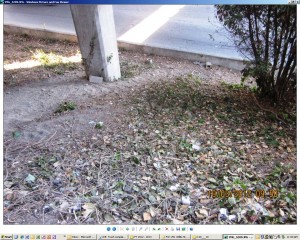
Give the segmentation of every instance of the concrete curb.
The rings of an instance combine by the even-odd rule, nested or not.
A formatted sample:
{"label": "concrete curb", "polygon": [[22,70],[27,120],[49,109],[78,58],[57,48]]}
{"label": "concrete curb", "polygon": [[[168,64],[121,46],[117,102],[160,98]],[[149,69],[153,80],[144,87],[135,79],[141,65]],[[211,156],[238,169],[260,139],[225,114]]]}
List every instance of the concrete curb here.
{"label": "concrete curb", "polygon": [[[211,62],[212,64],[221,66],[240,71],[245,67],[245,63],[243,60],[227,58],[197,53],[183,51],[152,46],[118,41],[118,47],[125,50],[136,51],[144,53],[177,58],[189,60],[193,61],[206,62]],[[4,32],[16,34],[25,34],[36,37],[40,38],[60,40],[65,40],[73,42],[77,42],[77,38],[76,35],[58,32],[51,31],[42,29],[34,29],[30,28],[11,25],[4,25]]]}

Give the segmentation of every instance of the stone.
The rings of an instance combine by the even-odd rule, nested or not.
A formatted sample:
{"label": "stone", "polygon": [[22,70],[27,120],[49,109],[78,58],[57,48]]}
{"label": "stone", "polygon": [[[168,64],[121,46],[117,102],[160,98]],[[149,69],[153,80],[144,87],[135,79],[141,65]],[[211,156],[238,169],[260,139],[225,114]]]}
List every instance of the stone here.
{"label": "stone", "polygon": [[201,62],[197,61],[192,62],[196,65],[197,65],[201,66]]}
{"label": "stone", "polygon": [[212,67],[212,63],[210,62],[206,62],[205,67],[207,68],[211,68]]}
{"label": "stone", "polygon": [[185,205],[190,205],[191,204],[189,196],[182,196],[182,204]]}
{"label": "stone", "polygon": [[221,208],[220,211],[220,215],[219,216],[220,220],[225,221],[228,219],[228,213],[227,209],[223,208]]}
{"label": "stone", "polygon": [[153,62],[154,61],[150,58],[148,58],[146,62],[148,64],[152,64]]}
{"label": "stone", "polygon": [[92,83],[100,84],[103,83],[103,77],[99,77],[90,75],[89,77],[89,81]]}

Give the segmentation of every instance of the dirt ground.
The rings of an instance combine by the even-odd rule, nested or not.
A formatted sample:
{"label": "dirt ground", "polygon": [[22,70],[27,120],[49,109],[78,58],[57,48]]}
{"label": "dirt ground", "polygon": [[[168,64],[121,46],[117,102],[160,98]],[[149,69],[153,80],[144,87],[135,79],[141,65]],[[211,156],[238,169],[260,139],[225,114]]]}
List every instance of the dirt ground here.
{"label": "dirt ground", "polygon": [[[86,80],[83,68],[80,63],[4,70],[4,224],[95,224],[118,223],[184,223],[211,224],[221,222],[228,224],[296,223],[296,154],[295,123],[292,116],[283,124],[269,111],[265,111],[256,104],[249,89],[239,88],[241,73],[217,66],[208,68],[190,61],[123,51],[119,51],[123,79],[117,82],[93,84]],[[69,57],[78,54],[78,46],[74,43],[35,39],[30,37],[4,34],[4,66],[16,62],[30,61],[35,51],[41,49],[45,52]],[[209,198],[207,194],[212,189],[250,190],[262,189],[267,193],[276,188],[280,193],[278,198],[236,198]],[[58,112],[59,107],[68,103],[76,104],[75,109]],[[229,215],[223,214],[221,209],[226,209]],[[260,103],[263,108],[271,108]]]}

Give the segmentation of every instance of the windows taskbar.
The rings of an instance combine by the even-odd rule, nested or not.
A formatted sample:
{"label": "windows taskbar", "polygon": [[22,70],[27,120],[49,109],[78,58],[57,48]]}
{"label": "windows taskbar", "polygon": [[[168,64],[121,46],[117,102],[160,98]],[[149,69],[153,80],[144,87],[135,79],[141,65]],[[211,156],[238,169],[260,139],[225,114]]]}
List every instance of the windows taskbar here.
{"label": "windows taskbar", "polygon": [[84,234],[44,234],[0,234],[0,240],[242,240],[240,239],[249,240],[268,240],[272,239],[285,240],[293,240],[300,239],[300,234],[209,234],[175,233],[168,233],[160,234],[154,231],[137,233],[113,233],[113,227],[108,231],[112,233],[99,234],[90,234],[92,235]]}

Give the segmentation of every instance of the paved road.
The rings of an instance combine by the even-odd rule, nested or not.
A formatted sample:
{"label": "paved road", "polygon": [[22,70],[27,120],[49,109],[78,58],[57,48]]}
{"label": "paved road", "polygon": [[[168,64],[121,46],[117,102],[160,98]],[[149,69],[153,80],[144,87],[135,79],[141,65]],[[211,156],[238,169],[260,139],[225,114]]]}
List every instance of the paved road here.
{"label": "paved road", "polygon": [[[119,40],[127,42],[143,44],[157,47],[168,48],[184,51],[207,54],[209,55],[240,59],[241,57],[224,34],[216,33],[216,30],[220,30],[221,26],[214,17],[214,7],[211,5],[185,5],[181,6],[177,5],[113,5],[116,29],[116,33]],[[39,5],[4,5],[4,24],[9,24],[26,27],[51,30],[52,31],[75,34],[75,31],[70,10],[68,5],[43,6]],[[214,40],[210,39],[212,35]]]}

